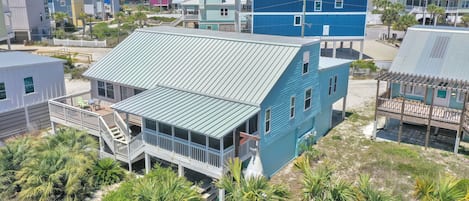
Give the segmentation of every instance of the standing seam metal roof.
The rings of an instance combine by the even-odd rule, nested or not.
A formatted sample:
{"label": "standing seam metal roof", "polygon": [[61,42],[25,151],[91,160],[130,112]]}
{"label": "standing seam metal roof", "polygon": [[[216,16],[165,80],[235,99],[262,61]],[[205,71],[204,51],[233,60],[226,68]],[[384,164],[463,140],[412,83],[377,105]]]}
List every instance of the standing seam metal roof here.
{"label": "standing seam metal roof", "polygon": [[207,135],[219,139],[237,127],[259,111],[259,107],[201,95],[179,90],[159,86],[154,89],[148,90],[113,105],[112,107],[117,110],[130,113],[171,125]]}
{"label": "standing seam metal roof", "polygon": [[201,94],[254,105],[259,105],[295,57],[302,46],[319,42],[317,40],[272,36],[219,32],[202,30],[164,27],[137,30],[92,67],[84,73],[86,77],[118,83],[139,88],[151,89],[157,86],[165,86]]}
{"label": "standing seam metal roof", "polygon": [[432,76],[444,78],[464,80],[469,81],[469,53],[469,29],[465,28],[439,27],[436,28],[432,27],[414,26],[416,27],[409,28],[398,53],[391,66],[390,71],[426,76]]}

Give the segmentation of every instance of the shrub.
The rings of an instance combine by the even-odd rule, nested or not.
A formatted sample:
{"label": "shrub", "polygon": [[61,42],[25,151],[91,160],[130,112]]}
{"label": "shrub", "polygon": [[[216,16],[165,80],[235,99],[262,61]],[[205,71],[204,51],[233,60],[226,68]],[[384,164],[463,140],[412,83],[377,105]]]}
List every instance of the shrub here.
{"label": "shrub", "polygon": [[352,69],[353,68],[370,69],[371,72],[375,72],[377,71],[377,67],[373,61],[369,60],[355,60],[357,61],[353,61],[351,65]]}
{"label": "shrub", "polygon": [[106,158],[98,160],[93,169],[94,180],[97,185],[97,186],[104,185],[108,185],[116,183],[121,181],[125,175],[125,173],[123,169],[119,166],[119,163],[114,160],[110,158]]}

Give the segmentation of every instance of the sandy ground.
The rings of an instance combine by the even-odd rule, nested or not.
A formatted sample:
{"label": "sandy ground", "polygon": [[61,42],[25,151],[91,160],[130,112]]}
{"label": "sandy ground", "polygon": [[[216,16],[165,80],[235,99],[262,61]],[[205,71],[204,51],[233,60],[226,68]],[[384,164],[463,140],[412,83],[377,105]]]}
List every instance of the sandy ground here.
{"label": "sandy ground", "polygon": [[[346,109],[347,111],[355,109],[362,107],[367,103],[374,100],[376,95],[376,91],[377,81],[375,80],[357,80],[349,79],[348,93],[346,103]],[[338,110],[342,110],[342,100],[338,100],[333,106],[333,109]],[[386,88],[386,85],[380,84],[380,93],[384,92]]]}
{"label": "sandy ground", "polygon": [[[12,46],[12,50],[25,51],[32,51],[30,52],[39,51],[51,51],[64,50],[72,52],[85,53],[91,53],[93,57],[93,60],[96,61],[102,58],[103,57],[113,49],[111,48],[95,48],[75,47],[54,46],[25,46],[21,44],[13,44]],[[0,49],[7,49],[7,45],[0,45]]]}
{"label": "sandy ground", "polygon": [[88,80],[83,80],[79,79],[71,80],[65,79],[65,81],[66,91],[67,95],[82,92],[89,91],[90,89],[90,84]]}

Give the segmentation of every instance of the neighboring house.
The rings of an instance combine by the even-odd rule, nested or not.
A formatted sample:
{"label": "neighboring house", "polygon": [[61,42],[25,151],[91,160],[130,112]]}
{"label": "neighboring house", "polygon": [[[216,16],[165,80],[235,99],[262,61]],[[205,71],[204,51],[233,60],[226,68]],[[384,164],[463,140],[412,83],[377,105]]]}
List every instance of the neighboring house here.
{"label": "neighboring house", "polygon": [[48,7],[47,0],[1,0],[4,2],[8,1],[11,14],[11,26],[14,33],[14,39],[18,42],[23,42],[23,40],[41,40],[42,37],[49,37],[51,33],[50,32],[50,16]]}
{"label": "neighboring house", "polygon": [[412,14],[415,14],[418,21],[422,23],[423,18],[425,18],[427,24],[431,24],[432,18],[431,14],[425,9],[428,5],[433,4],[438,5],[445,10],[445,19],[450,22],[454,22],[455,18],[459,24],[461,21],[461,17],[465,14],[469,14],[469,0],[446,0],[448,1],[434,0],[423,1],[417,0],[394,0],[404,5],[405,5],[406,11]]}
{"label": "neighboring house", "polygon": [[[361,50],[363,47],[363,43],[365,36],[366,22],[367,0],[322,0],[294,1],[274,0],[249,0],[244,3],[239,0],[237,0],[237,9],[238,21],[237,30],[260,34],[266,34],[288,36],[320,37],[321,41],[332,42],[333,46],[333,57],[335,57],[336,46],[336,42],[340,42],[343,47],[343,42],[350,41],[360,41]],[[243,26],[242,20],[252,23],[247,23]],[[360,60],[362,57],[362,49],[360,52]],[[304,28],[302,32],[303,19],[304,21]],[[305,6],[305,11],[303,14],[303,6]],[[306,5],[302,4],[306,1]]]}
{"label": "neighboring house", "polygon": [[235,32],[235,0],[189,0],[181,3],[183,12],[183,27],[205,29],[211,30]]}
{"label": "neighboring house", "polygon": [[[50,113],[52,122],[85,130],[101,140],[101,156],[112,157],[131,164],[145,157],[146,169],[150,169],[150,157],[177,165],[181,175],[187,169],[215,178],[220,178],[227,170],[225,164],[230,158],[239,157],[245,162],[254,155],[250,151],[257,147],[265,176],[270,177],[290,161],[296,157],[302,144],[313,142],[325,134],[332,126],[332,104],[346,96],[350,61],[319,57],[320,40],[274,36],[165,27],[155,27],[137,30],[83,74],[91,81],[91,92],[61,98],[49,101]],[[77,100],[92,99],[92,111],[83,110],[78,107]]]}
{"label": "neighboring house", "polygon": [[[454,151],[457,152],[461,135],[469,131],[469,112],[467,107],[469,86],[469,70],[467,66],[469,62],[468,52],[469,48],[469,28],[436,27],[416,26],[409,28],[398,53],[392,64],[389,72],[381,74],[377,79],[379,86],[380,81],[387,82],[386,92],[380,94],[377,90],[377,115],[400,120],[402,128],[402,122],[426,125],[427,129],[425,145],[427,148],[431,127],[450,129],[454,131],[455,141]],[[398,141],[403,133],[398,133]]]}
{"label": "neighboring house", "polygon": [[50,126],[47,100],[65,95],[65,90],[63,68],[63,60],[20,52],[0,51],[0,138],[1,138],[25,132],[29,130],[36,130],[46,128]]}
{"label": "neighboring house", "polygon": [[172,0],[150,0],[150,5],[152,6],[159,7],[163,7],[167,9],[171,6],[172,2]]}
{"label": "neighboring house", "polygon": [[66,13],[69,17],[70,21],[68,22],[70,23],[77,27],[81,27],[83,26],[82,21],[83,20],[79,19],[80,13],[84,13],[84,0],[49,0],[50,2],[48,3],[52,6],[51,7],[50,9],[53,16],[53,13],[61,12]]}
{"label": "neighboring house", "polygon": [[14,37],[14,35],[11,28],[11,13],[9,7],[8,0],[3,0],[5,1],[1,1],[0,6],[0,42],[5,41],[7,41],[8,45],[10,45],[10,39]]}

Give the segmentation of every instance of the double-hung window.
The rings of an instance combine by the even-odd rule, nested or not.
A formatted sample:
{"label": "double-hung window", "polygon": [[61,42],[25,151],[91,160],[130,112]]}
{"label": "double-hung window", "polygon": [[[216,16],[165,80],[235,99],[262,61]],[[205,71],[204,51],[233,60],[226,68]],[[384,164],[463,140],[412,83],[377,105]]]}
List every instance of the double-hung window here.
{"label": "double-hung window", "polygon": [[312,90],[313,89],[309,88],[305,90],[304,101],[304,109],[305,111],[311,108],[312,94]]}
{"label": "double-hung window", "polygon": [[315,0],[314,3],[314,11],[321,11],[322,9],[322,0]]}
{"label": "double-hung window", "polygon": [[98,81],[98,95],[104,97],[111,98],[109,99],[114,99],[114,88],[112,83],[102,82],[104,81]]}
{"label": "double-hung window", "polygon": [[271,130],[271,110],[269,107],[265,112],[265,132],[266,134],[270,132]]}
{"label": "double-hung window", "polygon": [[295,98],[296,100],[295,96],[291,96],[290,101],[290,119],[293,119],[295,116]]}
{"label": "double-hung window", "polygon": [[35,89],[34,91],[34,82],[32,77],[26,77],[28,78],[24,78],[24,82],[25,94],[34,93]]}
{"label": "double-hung window", "polygon": [[333,7],[338,8],[343,8],[343,0],[335,0],[335,6]]}
{"label": "double-hung window", "polygon": [[0,100],[2,100],[6,99],[6,91],[5,84],[4,82],[0,82]]}
{"label": "double-hung window", "polygon": [[305,51],[303,54],[303,62],[302,75],[307,74],[309,71],[309,60],[310,62],[309,55],[309,51]]}

